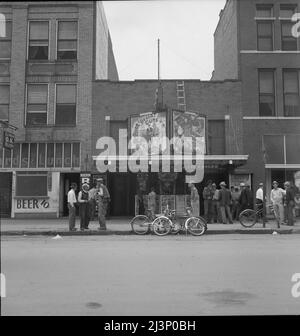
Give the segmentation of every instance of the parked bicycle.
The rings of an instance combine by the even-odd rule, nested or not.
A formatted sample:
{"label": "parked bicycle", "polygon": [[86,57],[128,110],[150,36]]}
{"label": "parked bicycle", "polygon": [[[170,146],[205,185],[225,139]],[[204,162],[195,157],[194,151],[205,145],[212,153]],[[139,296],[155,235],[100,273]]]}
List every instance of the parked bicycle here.
{"label": "parked bicycle", "polygon": [[187,208],[187,216],[184,217],[184,221],[179,221],[179,218],[176,214],[176,210],[169,210],[167,206],[167,208],[163,214],[154,215],[151,210],[147,210],[146,215],[137,215],[132,219],[131,224],[132,229],[136,234],[143,235],[148,233],[152,230],[156,235],[162,236],[166,235],[170,233],[176,234],[182,231],[188,232],[196,236],[200,236],[204,234],[207,230],[207,226],[206,222],[202,217],[198,217],[192,216],[190,208]]}
{"label": "parked bicycle", "polygon": [[[262,222],[264,214],[263,211],[263,206],[260,204],[256,204],[256,210],[250,209],[246,209],[241,212],[239,216],[239,220],[242,226],[248,228],[252,227],[261,220]],[[274,209],[272,204],[268,204],[267,206],[270,210],[270,211],[275,217]]]}

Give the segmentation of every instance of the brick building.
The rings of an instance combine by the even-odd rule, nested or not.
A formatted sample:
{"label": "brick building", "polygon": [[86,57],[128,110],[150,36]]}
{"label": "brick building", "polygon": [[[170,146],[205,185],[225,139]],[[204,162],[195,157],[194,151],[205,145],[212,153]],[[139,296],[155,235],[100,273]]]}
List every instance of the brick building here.
{"label": "brick building", "polygon": [[300,11],[300,0],[272,0],[268,1],[260,0],[256,1],[246,0],[228,0],[220,15],[220,19],[214,35],[215,47],[215,67],[212,80],[237,79],[241,81],[242,89],[242,100],[244,147],[245,154],[249,154],[249,160],[243,169],[253,177],[252,185],[255,190],[260,182],[266,180],[267,195],[269,195],[273,179],[277,181],[282,185],[285,180],[290,180],[300,187],[300,38],[291,34],[296,22],[290,20],[294,14]]}
{"label": "brick building", "polygon": [[80,182],[80,172],[90,170],[92,163],[92,148],[90,132],[92,125],[92,82],[96,79],[107,79],[118,80],[118,76],[108,28],[102,4],[98,1],[38,1],[18,2],[2,1],[0,5],[1,25],[5,22],[5,34],[0,34],[0,118],[17,128],[15,135],[15,144],[13,150],[1,147],[0,164],[0,180],[1,214],[14,217],[37,216],[57,217],[66,214],[66,194],[71,182]]}
{"label": "brick building", "polygon": [[[241,112],[242,108],[241,95],[241,82],[237,80],[214,81],[186,80],[182,81],[170,80],[161,80],[163,91],[163,105],[162,112],[167,114],[166,122],[167,126],[167,136],[172,138],[172,113],[175,111],[188,118],[189,113],[197,112],[201,115],[206,116],[206,150],[204,159],[204,181],[196,185],[201,193],[204,187],[204,182],[211,179],[217,183],[225,180],[228,184],[241,180],[247,180],[248,176],[235,173],[236,169],[246,163],[247,157],[244,153],[242,127],[243,121]],[[94,83],[93,92],[93,108],[92,131],[93,155],[96,162],[91,173],[99,174],[96,165],[98,155],[102,152],[96,145],[99,138],[106,136],[113,138],[117,145],[117,155],[120,154],[120,146],[125,143],[127,145],[132,134],[131,117],[155,111],[155,94],[159,82],[152,80],[120,81],[122,82],[99,80]],[[188,192],[184,171],[174,174],[162,174],[163,171],[160,166],[159,172],[152,172],[153,161],[149,159],[146,164],[148,171],[142,173],[120,172],[119,161],[116,165],[116,170],[112,172],[110,165],[114,165],[108,158],[106,163],[110,172],[104,174],[112,197],[110,215],[133,215],[135,211],[135,196],[139,191],[145,196],[153,186],[158,194],[171,196],[169,206],[176,206],[177,211],[185,210],[185,196]],[[127,137],[119,139],[119,129],[128,130]],[[116,161],[123,160],[118,157]]]}

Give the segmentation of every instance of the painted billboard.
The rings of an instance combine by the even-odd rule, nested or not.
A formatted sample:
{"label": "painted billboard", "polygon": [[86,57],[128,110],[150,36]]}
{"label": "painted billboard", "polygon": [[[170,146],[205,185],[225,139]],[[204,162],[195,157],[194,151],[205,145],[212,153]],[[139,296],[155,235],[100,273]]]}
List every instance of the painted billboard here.
{"label": "painted billboard", "polygon": [[[205,133],[206,125],[206,118],[198,112],[184,112],[173,110],[172,117],[172,125],[174,143],[174,152],[180,151],[182,147],[181,142],[185,143],[185,153],[192,154],[195,147],[196,139],[199,138],[203,148],[205,148],[205,141],[206,131]],[[192,139],[192,141],[187,141],[187,138]]]}
{"label": "painted billboard", "polygon": [[160,141],[167,137],[167,117],[165,112],[154,113],[150,112],[130,117],[130,128],[131,148],[134,148],[133,153],[135,150],[139,150],[140,155],[144,155],[146,156],[150,153],[164,153],[167,147],[167,143],[164,141]]}

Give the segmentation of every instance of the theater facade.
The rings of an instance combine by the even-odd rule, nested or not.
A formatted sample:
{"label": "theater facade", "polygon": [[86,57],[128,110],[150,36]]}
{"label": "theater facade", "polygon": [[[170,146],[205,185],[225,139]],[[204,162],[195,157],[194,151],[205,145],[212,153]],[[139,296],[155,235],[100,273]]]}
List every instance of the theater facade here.
{"label": "theater facade", "polygon": [[[111,194],[110,216],[131,216],[138,212],[138,198],[143,197],[145,207],[147,207],[147,195],[153,187],[157,194],[157,211],[162,211],[166,205],[183,213],[189,201],[188,182],[194,182],[200,194],[209,178],[218,184],[223,180],[229,185],[237,185],[241,182],[251,182],[251,175],[243,171],[243,165],[247,162],[248,156],[243,149],[241,98],[241,83],[236,81],[164,80],[159,82],[154,80],[118,81],[98,81],[93,84],[93,107],[92,138],[94,162],[91,177],[101,174],[104,178]],[[183,158],[179,154],[183,138],[185,145]],[[199,147],[197,152],[195,145],[198,140]],[[201,197],[200,208],[202,213],[203,206]],[[187,138],[192,139],[189,144]]]}

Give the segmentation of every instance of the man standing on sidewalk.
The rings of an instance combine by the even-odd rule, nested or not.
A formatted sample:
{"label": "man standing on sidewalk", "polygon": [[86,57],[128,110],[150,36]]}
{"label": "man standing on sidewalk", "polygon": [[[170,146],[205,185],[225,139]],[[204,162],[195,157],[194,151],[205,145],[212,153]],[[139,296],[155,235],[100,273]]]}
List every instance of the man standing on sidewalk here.
{"label": "man standing on sidewalk", "polygon": [[292,189],[290,182],[286,181],[284,185],[286,189],[285,202],[285,203],[287,210],[287,225],[292,226],[294,225],[294,216],[295,198],[295,191],[293,187]]}
{"label": "man standing on sidewalk", "polygon": [[214,193],[211,180],[210,179],[207,183],[207,184],[203,191],[204,207],[204,216],[208,224],[212,223],[212,202]]}
{"label": "man standing on sidewalk", "polygon": [[98,178],[97,181],[97,185],[96,190],[97,188],[96,196],[96,200],[98,207],[98,214],[99,226],[100,224],[99,230],[106,230],[106,220],[105,215],[106,217],[107,206],[110,200],[110,195],[107,188],[103,183],[103,178]]}
{"label": "man standing on sidewalk", "polygon": [[279,182],[275,181],[273,183],[273,189],[271,190],[270,199],[272,203],[274,210],[275,215],[278,227],[279,228],[280,228],[280,224],[283,224],[284,222],[284,209],[283,202],[284,194],[284,190],[280,188],[278,188],[278,183]]}
{"label": "man standing on sidewalk", "polygon": [[230,191],[226,188],[226,184],[225,182],[221,182],[220,185],[221,189],[219,192],[219,196],[220,208],[222,219],[223,224],[227,224],[227,216],[230,224],[233,224],[230,208],[231,199],[231,195]]}
{"label": "man standing on sidewalk", "polygon": [[199,194],[197,189],[193,183],[191,183],[189,184],[191,195],[190,193],[191,205],[192,211],[192,215],[197,217],[198,215],[199,217],[200,211]]}
{"label": "man standing on sidewalk", "polygon": [[80,220],[80,227],[81,231],[88,230],[89,223],[90,219],[89,198],[89,185],[85,182],[82,186],[82,190],[79,192],[78,197],[79,208]]}
{"label": "man standing on sidewalk", "polygon": [[71,189],[68,193],[67,198],[69,214],[69,230],[72,231],[76,231],[75,225],[76,215],[76,210],[75,205],[77,202],[76,196],[75,192],[77,188],[77,184],[76,183],[72,183],[71,185]]}

